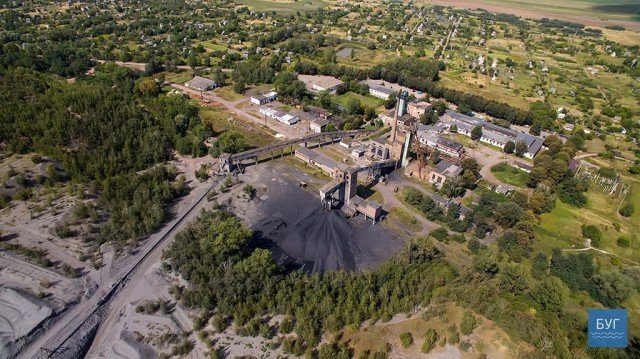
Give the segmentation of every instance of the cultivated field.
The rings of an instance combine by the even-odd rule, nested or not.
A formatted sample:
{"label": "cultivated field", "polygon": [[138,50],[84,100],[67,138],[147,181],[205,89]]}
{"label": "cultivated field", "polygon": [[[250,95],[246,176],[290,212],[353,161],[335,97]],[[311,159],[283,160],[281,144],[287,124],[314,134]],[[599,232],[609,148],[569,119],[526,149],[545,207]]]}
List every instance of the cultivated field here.
{"label": "cultivated field", "polygon": [[474,9],[481,8],[494,12],[511,13],[526,18],[552,18],[581,23],[590,26],[606,27],[612,25],[620,25],[636,31],[640,30],[640,5],[622,0],[591,0],[587,1],[573,0],[557,1],[549,0],[433,0],[419,1],[417,3],[434,4]]}

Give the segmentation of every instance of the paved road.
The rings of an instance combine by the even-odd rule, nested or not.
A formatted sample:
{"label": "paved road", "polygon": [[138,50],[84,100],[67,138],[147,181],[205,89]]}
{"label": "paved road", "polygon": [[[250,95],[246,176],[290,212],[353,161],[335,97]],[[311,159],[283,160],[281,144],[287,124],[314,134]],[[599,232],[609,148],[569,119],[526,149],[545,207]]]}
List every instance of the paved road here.
{"label": "paved road", "polygon": [[20,352],[17,358],[33,358],[39,356],[41,347],[55,349],[64,343],[73,333],[79,327],[101,306],[100,302],[106,294],[119,284],[123,286],[121,290],[108,300],[112,302],[116,299],[121,297],[120,293],[126,291],[132,281],[160,255],[164,247],[172,240],[174,236],[199,209],[210,188],[216,184],[204,183],[193,189],[190,195],[181,200],[187,202],[181,211],[159,231],[149,237],[141,247],[136,255],[128,258],[131,264],[119,266],[109,282],[99,286],[93,295],[61,315],[52,326]]}

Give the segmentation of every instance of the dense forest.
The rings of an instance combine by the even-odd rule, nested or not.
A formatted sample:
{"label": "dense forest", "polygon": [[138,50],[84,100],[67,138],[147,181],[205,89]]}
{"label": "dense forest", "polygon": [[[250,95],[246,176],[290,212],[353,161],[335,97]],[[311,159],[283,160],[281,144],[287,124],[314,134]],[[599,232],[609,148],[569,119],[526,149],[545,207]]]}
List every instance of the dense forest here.
{"label": "dense forest", "polygon": [[205,322],[215,314],[230,318],[241,328],[254,318],[269,314],[281,313],[293,316],[295,324],[294,328],[301,340],[295,346],[299,349],[314,348],[319,342],[321,332],[325,330],[336,331],[350,324],[359,324],[370,318],[389,318],[394,313],[411,311],[417,306],[423,306],[429,303],[435,289],[452,280],[456,274],[455,270],[441,258],[442,254],[426,239],[417,239],[400,255],[374,271],[363,274],[340,272],[309,275],[298,271],[288,272],[283,268],[275,265],[268,249],[253,248],[252,233],[238,219],[223,210],[204,214],[186,230],[180,233],[165,254],[172,268],[190,282],[191,288],[177,288],[173,291],[185,305],[202,309]]}
{"label": "dense forest", "polygon": [[[571,290],[588,290],[595,300],[607,305],[618,305],[633,288],[633,283],[618,272],[597,274],[589,254],[566,255],[556,250],[550,259],[542,253],[536,254],[532,270],[520,264],[502,259],[476,241],[469,241],[472,265],[462,272],[457,272],[445,259],[445,255],[427,238],[416,238],[410,241],[405,250],[377,269],[361,273],[335,272],[309,275],[275,265],[268,249],[256,248],[252,240],[252,232],[236,218],[223,209],[204,214],[181,233],[165,252],[166,267],[189,281],[189,288],[175,286],[171,291],[186,307],[201,308],[200,327],[210,320],[218,330],[223,330],[231,320],[239,332],[258,334],[258,328],[265,325],[263,317],[286,313],[290,319],[277,330],[288,332],[290,324],[299,338],[283,344],[286,351],[299,355],[314,354],[322,332],[336,332],[349,325],[358,325],[369,319],[387,321],[396,313],[411,313],[413,309],[450,301],[471,309],[497,323],[515,339],[522,340],[538,349],[521,356],[525,358],[544,358],[551,356],[562,358],[634,358],[640,355],[640,343],[635,343],[626,350],[585,349],[586,312],[565,307]],[[524,220],[511,224],[500,221],[505,225],[510,224],[522,231],[529,227]],[[520,256],[529,257],[529,253],[505,252],[517,262]],[[636,279],[640,279],[640,272],[631,269],[623,275]],[[503,208],[504,218],[511,219],[508,213],[514,208]],[[259,335],[265,335],[275,329],[267,327]],[[620,293],[614,290],[621,287],[630,288]],[[486,212],[496,207],[483,205]],[[502,202],[505,207],[513,203]]]}
{"label": "dense forest", "polygon": [[74,84],[55,77],[20,68],[5,71],[0,74],[0,99],[5,106],[0,115],[0,139],[9,153],[25,153],[34,152],[62,161],[63,167],[73,182],[87,184],[101,195],[100,200],[110,215],[108,224],[102,228],[99,240],[114,240],[124,243],[148,234],[165,220],[165,206],[177,196],[184,194],[186,187],[183,179],[177,179],[175,170],[162,167],[150,168],[171,158],[171,150],[177,146],[180,152],[197,156],[207,154],[202,141],[211,134],[197,116],[197,108],[181,96],[168,96],[160,93],[156,82],[151,77],[151,90],[141,91],[141,83],[150,79],[140,78],[141,74],[112,65],[101,65],[96,68],[95,76],[79,78]]}

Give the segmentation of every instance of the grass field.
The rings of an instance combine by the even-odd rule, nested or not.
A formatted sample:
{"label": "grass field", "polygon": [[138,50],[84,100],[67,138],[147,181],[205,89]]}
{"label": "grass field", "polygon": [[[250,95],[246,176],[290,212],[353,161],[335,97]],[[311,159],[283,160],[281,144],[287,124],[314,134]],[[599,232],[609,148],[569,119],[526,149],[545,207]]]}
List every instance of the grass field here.
{"label": "grass field", "polygon": [[[609,196],[594,188],[587,193],[588,203],[584,208],[576,208],[557,200],[556,205],[552,212],[540,216],[540,224],[535,230],[536,236],[535,251],[543,251],[549,253],[553,248],[570,249],[582,248],[584,240],[581,231],[582,224],[594,224],[601,230],[603,238],[602,243],[599,248],[614,255],[612,256],[595,251],[590,251],[594,256],[596,265],[605,271],[615,265],[612,259],[617,256],[623,263],[631,264],[627,261],[640,262],[640,239],[638,235],[640,228],[640,216],[636,214],[629,218],[624,218],[618,215],[617,211],[621,198]],[[635,293],[623,303],[623,307],[628,309],[632,318],[638,318],[640,311],[640,293]],[[635,204],[636,208],[640,208],[640,181],[631,181],[631,191],[626,200]],[[624,235],[632,240],[630,248],[621,248],[616,243],[616,239]],[[640,321],[633,319],[630,323],[630,333],[638,333],[640,329]],[[582,296],[577,294],[576,299]]]}
{"label": "grass field", "polygon": [[382,105],[383,101],[377,98],[370,96],[365,96],[351,92],[349,92],[341,95],[335,96],[335,101],[344,107],[349,98],[354,98],[358,99],[363,107],[370,107],[377,108]]}
{"label": "grass field", "polygon": [[304,11],[315,10],[320,8],[324,8],[327,4],[321,0],[302,0],[298,1],[286,0],[238,0],[236,2],[247,6],[253,10],[262,12],[273,11],[291,13],[299,11]]}
{"label": "grass field", "polygon": [[[435,357],[445,356],[443,346],[451,336],[447,329],[453,324],[459,326],[463,316],[464,310],[458,306],[452,303],[430,308],[433,314],[425,315],[418,314],[410,317],[400,315],[385,323],[381,321],[373,325],[366,325],[358,329],[349,326],[343,333],[343,338],[353,346],[355,358],[367,348],[372,352],[385,351],[388,345],[393,349],[397,357],[415,358],[424,356],[420,349],[424,340],[424,336],[427,329],[435,329],[439,336],[436,347],[429,355]],[[475,346],[475,350],[492,358],[518,357],[518,353],[525,345],[520,342],[515,342],[501,329],[494,324],[482,317],[478,316],[478,327],[470,337]],[[413,343],[406,349],[402,347],[399,337],[401,333],[412,333]],[[464,353],[460,352],[462,358],[470,358],[475,357]]]}
{"label": "grass field", "polygon": [[236,101],[241,99],[245,97],[241,94],[238,94],[234,92],[231,86],[224,86],[215,89],[214,92],[223,99],[227,101]]}
{"label": "grass field", "polygon": [[389,211],[389,217],[396,219],[406,227],[412,231],[416,232],[422,230],[422,226],[415,216],[398,207],[391,207]]}
{"label": "grass field", "polygon": [[213,41],[203,41],[199,43],[204,46],[205,49],[213,51],[225,51],[229,48],[226,46],[218,44]]}
{"label": "grass field", "polygon": [[193,73],[189,70],[178,70],[175,72],[162,72],[165,76],[166,81],[168,81],[174,83],[183,84],[193,78]]}
{"label": "grass field", "polygon": [[204,122],[210,124],[214,132],[219,133],[232,129],[243,135],[247,144],[253,147],[260,147],[272,143],[273,139],[272,135],[267,128],[260,128],[256,126],[234,118],[229,112],[218,108],[210,107],[200,107],[199,115]]}
{"label": "grass field", "polygon": [[511,185],[519,187],[525,187],[529,179],[529,174],[521,170],[511,166],[503,162],[493,166],[490,171],[502,182]]}
{"label": "grass field", "polygon": [[[550,213],[541,215],[540,226],[535,230],[539,240],[537,243],[538,249],[547,250],[555,247],[566,248],[582,248],[584,244],[581,229],[582,224],[594,224],[602,231],[603,239],[600,248],[615,255],[636,262],[640,262],[640,244],[637,233],[640,228],[635,218],[625,219],[618,216],[617,211],[621,199],[609,196],[593,188],[587,193],[588,203],[584,208],[573,207],[558,200],[555,207]],[[615,241],[621,236],[628,236],[632,241],[630,248],[620,248]],[[632,200],[635,204],[640,202],[640,194],[636,193],[640,190],[640,185],[636,184],[632,190]]]}

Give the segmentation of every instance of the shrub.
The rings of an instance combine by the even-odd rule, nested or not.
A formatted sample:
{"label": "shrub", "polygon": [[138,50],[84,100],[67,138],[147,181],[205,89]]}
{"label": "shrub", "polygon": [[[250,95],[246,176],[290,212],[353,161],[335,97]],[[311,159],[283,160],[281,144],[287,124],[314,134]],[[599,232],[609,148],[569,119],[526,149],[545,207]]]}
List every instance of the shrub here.
{"label": "shrub", "polygon": [[463,316],[462,320],[460,324],[460,330],[463,335],[470,335],[476,327],[477,326],[477,322],[475,317],[471,312],[467,311],[466,311]]}
{"label": "shrub", "polygon": [[400,334],[400,339],[402,347],[406,349],[407,348],[413,343],[413,338],[411,333],[407,332]]}
{"label": "shrub", "polygon": [[189,338],[184,338],[182,342],[178,344],[175,345],[172,350],[172,355],[179,356],[185,356],[192,351],[195,345]]}
{"label": "shrub", "polygon": [[482,243],[476,238],[472,238],[472,239],[468,241],[467,246],[470,251],[474,254],[478,254],[483,247],[484,247]]}
{"label": "shrub", "polygon": [[594,225],[584,225],[583,223],[582,228],[582,235],[586,238],[590,239],[591,241],[591,245],[597,247],[600,245],[602,239],[602,235],[600,230],[599,229],[599,228]]}
{"label": "shrub", "polygon": [[221,333],[225,331],[228,326],[228,322],[227,318],[220,314],[215,314],[217,315],[214,315],[211,321],[213,326],[217,332]]}
{"label": "shrub", "polygon": [[452,324],[449,328],[449,332],[450,334],[448,342],[452,344],[458,344],[460,340],[459,332],[457,326],[454,324]]}
{"label": "shrub", "polygon": [[622,236],[618,238],[616,242],[618,246],[623,248],[627,248],[630,246],[631,242],[630,238],[623,236]]}
{"label": "shrub", "polygon": [[422,346],[422,352],[426,354],[430,352],[434,348],[436,343],[438,339],[438,335],[436,331],[435,330],[431,328],[426,332],[423,345]]}
{"label": "shrub", "polygon": [[293,321],[291,317],[287,316],[281,321],[279,325],[279,329],[280,333],[285,334],[290,334],[293,329],[294,325]]}
{"label": "shrub", "polygon": [[65,238],[73,236],[73,231],[65,224],[59,224],[55,226],[54,230],[57,236],[61,238]]}
{"label": "shrub", "polygon": [[634,212],[634,205],[631,203],[629,203],[620,208],[619,212],[622,216],[627,217],[631,217],[631,216]]}
{"label": "shrub", "polygon": [[448,232],[445,228],[441,227],[430,232],[429,235],[435,238],[436,240],[441,241],[445,240],[448,236]]}

